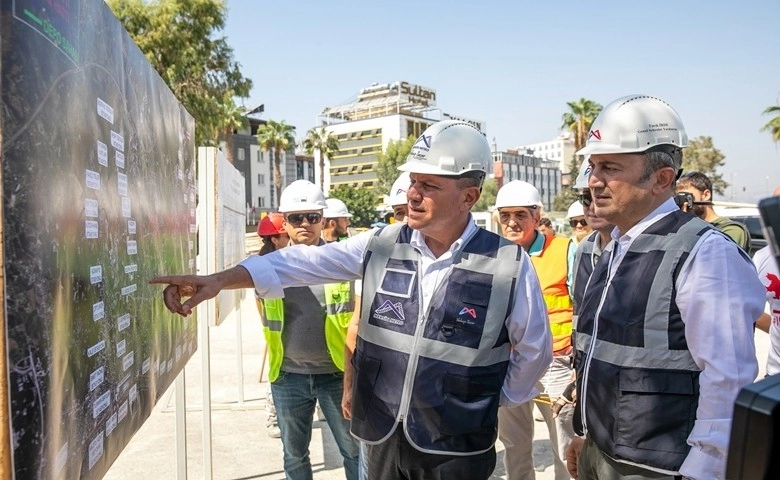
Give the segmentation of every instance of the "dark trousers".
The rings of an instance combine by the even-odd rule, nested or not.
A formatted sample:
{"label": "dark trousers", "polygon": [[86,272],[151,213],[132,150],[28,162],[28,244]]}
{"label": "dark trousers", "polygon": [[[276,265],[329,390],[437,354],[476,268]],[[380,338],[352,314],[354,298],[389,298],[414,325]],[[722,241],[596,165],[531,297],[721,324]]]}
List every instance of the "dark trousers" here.
{"label": "dark trousers", "polygon": [[495,469],[496,461],[495,447],[484,453],[466,456],[443,455],[424,453],[414,448],[408,441],[403,430],[403,425],[398,424],[393,434],[385,441],[377,445],[367,445],[368,471],[368,478],[372,480],[485,480],[489,479]]}

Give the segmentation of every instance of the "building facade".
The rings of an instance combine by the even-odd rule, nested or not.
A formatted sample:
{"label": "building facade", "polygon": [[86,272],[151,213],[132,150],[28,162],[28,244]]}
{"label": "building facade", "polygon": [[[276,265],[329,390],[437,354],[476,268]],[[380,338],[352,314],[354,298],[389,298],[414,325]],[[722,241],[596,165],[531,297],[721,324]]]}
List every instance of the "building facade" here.
{"label": "building facade", "polygon": [[519,146],[515,150],[524,154],[543,159],[544,160],[557,162],[559,170],[564,174],[563,180],[567,182],[571,162],[575,152],[574,142],[570,132],[565,132],[552,140],[539,143],[528,144]]}
{"label": "building facade", "polygon": [[562,183],[562,175],[557,161],[544,159],[524,154],[513,150],[503,152],[493,152],[493,175],[499,188],[510,181],[517,180],[525,181],[534,185],[540,192],[545,210],[551,211],[554,198],[560,191]]}
{"label": "building facade", "polygon": [[[326,192],[335,187],[345,185],[357,188],[373,188],[377,186],[377,162],[381,153],[385,151],[390,141],[401,141],[411,136],[416,138],[430,125],[440,120],[450,118],[469,122],[485,134],[485,124],[481,121],[468,119],[443,112],[437,105],[436,90],[402,81],[392,83],[378,84],[362,89],[354,100],[344,104],[325,108],[319,118],[327,131],[337,139],[340,152],[325,160],[324,188]],[[319,167],[315,174],[319,185]],[[318,154],[315,154],[315,164],[319,163]]]}

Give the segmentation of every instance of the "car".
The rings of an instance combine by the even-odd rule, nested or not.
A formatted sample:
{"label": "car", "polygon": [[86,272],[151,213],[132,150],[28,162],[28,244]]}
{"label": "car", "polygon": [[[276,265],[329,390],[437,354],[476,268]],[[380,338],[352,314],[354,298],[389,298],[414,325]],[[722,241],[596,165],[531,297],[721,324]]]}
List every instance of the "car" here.
{"label": "car", "polygon": [[748,229],[750,236],[750,244],[748,252],[752,258],[755,252],[767,245],[767,241],[764,235],[760,215],[738,215],[736,216],[728,216],[729,219],[744,224]]}

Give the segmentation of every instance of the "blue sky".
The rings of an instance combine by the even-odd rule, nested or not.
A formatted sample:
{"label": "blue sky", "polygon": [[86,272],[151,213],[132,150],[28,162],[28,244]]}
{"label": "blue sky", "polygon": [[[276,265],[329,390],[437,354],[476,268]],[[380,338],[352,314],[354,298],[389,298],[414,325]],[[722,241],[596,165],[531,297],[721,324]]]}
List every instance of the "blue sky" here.
{"label": "blue sky", "polygon": [[625,94],[644,93],[661,97],[674,106],[682,116],[689,138],[707,134],[727,157],[723,177],[737,186],[720,199],[755,201],[770,194],[780,182],[780,149],[761,128],[769,118],[760,114],[768,106],[780,102],[780,0],[731,1],[576,2],[562,1],[407,1],[379,2],[342,0],[310,1],[227,0],[228,16],[224,33],[244,74],[255,82],[247,106],[265,103],[264,119],[284,120],[297,128],[299,138],[314,125],[321,109],[352,99],[360,89],[374,82],[384,83],[402,80],[436,89],[438,106],[447,112],[486,122],[488,139],[494,138],[499,150],[552,139],[558,134],[566,102],[584,97],[604,105]]}

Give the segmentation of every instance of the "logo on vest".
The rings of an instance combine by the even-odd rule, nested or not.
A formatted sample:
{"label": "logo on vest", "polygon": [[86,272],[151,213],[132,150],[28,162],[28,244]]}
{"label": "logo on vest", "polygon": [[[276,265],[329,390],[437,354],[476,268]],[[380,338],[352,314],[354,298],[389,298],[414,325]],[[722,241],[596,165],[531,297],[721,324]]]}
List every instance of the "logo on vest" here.
{"label": "logo on vest", "polygon": [[[399,302],[394,303],[389,300],[385,300],[381,306],[374,311],[373,318],[379,320],[397,325],[404,325],[405,316],[403,310],[402,304]],[[384,315],[386,314],[391,314],[394,316]]]}
{"label": "logo on vest", "polygon": [[472,325],[476,323],[471,319],[477,319],[477,314],[475,308],[466,307],[464,306],[459,313],[456,319],[457,323],[463,323],[461,324]]}

